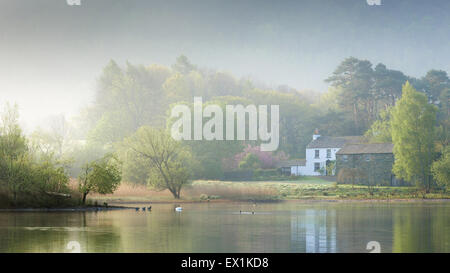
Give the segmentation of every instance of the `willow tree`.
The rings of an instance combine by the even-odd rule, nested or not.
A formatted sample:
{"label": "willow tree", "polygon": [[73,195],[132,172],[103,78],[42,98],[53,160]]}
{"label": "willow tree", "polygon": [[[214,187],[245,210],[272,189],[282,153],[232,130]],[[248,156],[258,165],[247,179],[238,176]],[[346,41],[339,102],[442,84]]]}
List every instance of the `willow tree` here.
{"label": "willow tree", "polygon": [[393,168],[394,174],[399,178],[409,181],[415,182],[418,187],[423,187],[428,193],[431,187],[431,166],[434,156],[434,128],[436,120],[436,107],[428,103],[428,100],[426,95],[415,90],[413,86],[407,81],[402,89],[402,97],[397,104],[392,110],[391,130],[394,147],[394,151],[395,160]]}
{"label": "willow tree", "polygon": [[159,190],[169,190],[176,199],[180,199],[180,193],[183,186],[187,183],[191,173],[191,167],[193,159],[190,150],[180,142],[173,139],[167,131],[146,126],[137,130],[135,134],[129,137],[124,140],[124,146],[129,148],[130,155],[139,158],[147,164],[148,178],[148,185],[153,188]]}

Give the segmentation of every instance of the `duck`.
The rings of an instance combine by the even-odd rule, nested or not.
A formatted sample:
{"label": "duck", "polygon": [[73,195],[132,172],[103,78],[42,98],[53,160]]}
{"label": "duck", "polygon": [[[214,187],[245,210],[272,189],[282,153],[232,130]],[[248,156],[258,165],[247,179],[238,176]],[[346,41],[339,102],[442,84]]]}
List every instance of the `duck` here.
{"label": "duck", "polygon": [[175,211],[180,212],[184,209],[181,207],[177,207],[176,206]]}
{"label": "duck", "polygon": [[146,208],[144,207],[141,209],[144,211],[146,211]]}
{"label": "duck", "polygon": [[139,208],[137,207],[134,209],[137,211],[139,211]]}
{"label": "duck", "polygon": [[153,206],[150,206],[146,209],[149,211],[151,211],[152,207]]}

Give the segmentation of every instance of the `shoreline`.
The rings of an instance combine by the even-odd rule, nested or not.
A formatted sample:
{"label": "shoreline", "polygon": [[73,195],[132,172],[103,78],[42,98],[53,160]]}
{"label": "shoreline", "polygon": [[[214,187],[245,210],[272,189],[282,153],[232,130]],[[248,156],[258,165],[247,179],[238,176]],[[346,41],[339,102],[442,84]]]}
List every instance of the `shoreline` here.
{"label": "shoreline", "polygon": [[211,204],[218,203],[216,204],[227,203],[254,203],[263,204],[284,203],[317,204],[322,203],[326,204],[335,203],[427,203],[450,202],[450,199],[435,199],[437,198],[430,199],[409,198],[405,199],[298,199],[276,200],[257,201],[235,200],[226,200],[228,199],[206,201],[202,200],[168,200],[146,201],[141,200],[139,201],[109,201],[114,205],[106,207],[78,207],[56,208],[0,208],[0,213],[5,212],[92,212],[135,209],[135,206],[127,206],[125,205],[152,204]]}
{"label": "shoreline", "polygon": [[77,207],[55,208],[0,208],[0,213],[3,212],[90,212],[107,211],[116,210],[135,209],[134,207],[120,206],[110,206],[106,207]]}
{"label": "shoreline", "polygon": [[205,204],[218,203],[257,203],[261,204],[268,203],[329,203],[362,203],[385,202],[450,202],[450,198],[432,198],[428,199],[414,198],[410,198],[402,199],[399,198],[395,199],[295,199],[273,200],[263,200],[259,201],[247,200],[233,200],[223,199],[206,201],[202,200],[169,200],[145,201],[141,200],[135,201],[116,201],[108,200],[112,204],[186,204],[201,203]]}

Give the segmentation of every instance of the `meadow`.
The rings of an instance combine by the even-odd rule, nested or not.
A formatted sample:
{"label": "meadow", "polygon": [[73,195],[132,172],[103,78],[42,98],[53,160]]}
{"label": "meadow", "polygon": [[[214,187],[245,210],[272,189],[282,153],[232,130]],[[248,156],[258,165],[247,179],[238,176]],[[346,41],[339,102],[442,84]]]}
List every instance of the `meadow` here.
{"label": "meadow", "polygon": [[[360,185],[339,184],[316,177],[304,177],[298,180],[278,181],[239,181],[195,180],[184,187],[181,194],[180,202],[194,202],[241,201],[268,202],[272,201],[293,200],[373,200],[428,199],[446,199],[450,198],[450,194],[442,191],[436,191],[432,193],[425,193],[415,187],[393,187],[377,186],[370,189],[366,186]],[[103,195],[95,194],[90,195],[90,200],[97,200],[100,202],[173,202],[174,200],[169,191],[155,191],[142,184],[122,183],[114,194]]]}

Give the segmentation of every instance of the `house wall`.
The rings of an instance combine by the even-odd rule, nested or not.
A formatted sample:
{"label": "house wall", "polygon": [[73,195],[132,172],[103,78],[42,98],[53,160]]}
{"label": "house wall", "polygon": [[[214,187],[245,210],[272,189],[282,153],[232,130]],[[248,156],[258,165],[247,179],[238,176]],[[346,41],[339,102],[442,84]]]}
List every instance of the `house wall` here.
{"label": "house wall", "polygon": [[[319,172],[315,172],[314,169],[315,163],[320,163],[320,168],[326,168],[326,161],[329,160],[331,161],[336,160],[336,154],[339,150],[340,148],[312,148],[310,149],[306,149],[306,164],[305,166],[301,166],[298,168],[296,168],[296,174],[293,173],[293,175],[300,175],[317,176],[322,174]],[[331,154],[329,158],[327,158],[327,149],[331,149]],[[315,156],[315,150],[319,150],[319,156],[317,159]]]}
{"label": "house wall", "polygon": [[[348,159],[346,162],[344,159],[344,155],[337,155],[336,168],[336,174],[339,175],[339,171],[345,168],[357,168],[363,173],[364,177],[361,177],[360,181],[355,181],[358,183],[365,184],[369,183],[373,185],[391,185],[392,177],[392,167],[394,162],[394,158],[393,154],[350,154],[352,155],[347,155]],[[370,161],[366,161],[366,155],[370,156]]]}

